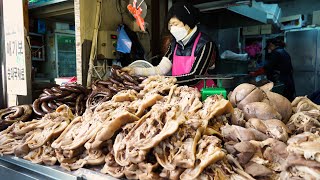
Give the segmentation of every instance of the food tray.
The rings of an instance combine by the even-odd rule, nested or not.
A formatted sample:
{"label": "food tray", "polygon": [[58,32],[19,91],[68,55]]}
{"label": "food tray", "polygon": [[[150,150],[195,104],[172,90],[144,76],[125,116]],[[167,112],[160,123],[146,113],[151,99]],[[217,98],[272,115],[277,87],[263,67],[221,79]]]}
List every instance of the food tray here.
{"label": "food tray", "polygon": [[32,162],[13,156],[6,155],[4,156],[0,156],[0,169],[1,179],[10,179],[15,180],[13,179],[33,180],[37,179],[42,180],[103,180],[117,180],[117,179],[105,174],[95,171],[89,169],[81,168],[75,171],[70,172],[63,169],[59,166],[46,166],[32,163]]}

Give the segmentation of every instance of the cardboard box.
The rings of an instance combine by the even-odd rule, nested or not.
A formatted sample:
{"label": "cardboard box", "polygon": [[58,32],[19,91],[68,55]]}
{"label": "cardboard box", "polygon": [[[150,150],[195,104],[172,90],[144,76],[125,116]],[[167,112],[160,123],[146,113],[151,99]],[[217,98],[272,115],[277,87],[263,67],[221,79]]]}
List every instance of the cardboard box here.
{"label": "cardboard box", "polygon": [[267,24],[265,25],[261,25],[261,34],[272,34],[273,32],[273,26],[271,24]]}
{"label": "cardboard box", "polygon": [[320,10],[316,11],[313,12],[312,23],[314,25],[320,25]]}
{"label": "cardboard box", "polygon": [[261,29],[260,25],[258,26],[253,26],[243,27],[243,32],[242,30],[243,35],[259,35],[260,33],[260,29]]}
{"label": "cardboard box", "polygon": [[302,14],[298,14],[300,15],[295,15],[291,16],[283,17],[280,19],[281,25],[281,30],[288,30],[298,28],[300,28],[306,25],[307,20],[307,16]]}

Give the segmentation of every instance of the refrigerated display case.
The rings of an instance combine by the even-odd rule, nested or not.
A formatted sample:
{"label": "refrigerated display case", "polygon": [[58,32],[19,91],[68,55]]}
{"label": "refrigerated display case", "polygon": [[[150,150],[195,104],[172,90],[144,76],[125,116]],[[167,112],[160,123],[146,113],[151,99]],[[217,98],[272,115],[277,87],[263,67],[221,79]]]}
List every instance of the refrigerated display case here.
{"label": "refrigerated display case", "polygon": [[45,64],[45,71],[47,72],[50,79],[53,83],[54,78],[65,77],[71,77],[76,76],[76,58],[75,39],[75,35],[70,33],[52,33],[54,34],[49,34],[47,37],[47,43],[48,49],[47,47],[48,60]]}
{"label": "refrigerated display case", "polygon": [[308,95],[314,92],[320,88],[320,48],[319,50],[320,44],[320,28],[305,28],[303,29],[291,30],[285,32],[285,41],[287,45],[286,49],[290,55],[293,67],[293,74],[295,83],[296,95],[301,96]]}

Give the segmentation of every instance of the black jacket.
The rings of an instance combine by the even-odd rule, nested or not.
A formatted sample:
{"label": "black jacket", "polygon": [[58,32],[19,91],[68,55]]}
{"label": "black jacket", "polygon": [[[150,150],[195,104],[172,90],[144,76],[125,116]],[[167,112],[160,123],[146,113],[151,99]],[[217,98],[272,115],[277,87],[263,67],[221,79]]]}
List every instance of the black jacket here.
{"label": "black jacket", "polygon": [[269,80],[273,81],[274,82],[279,82],[284,83],[285,87],[283,95],[292,101],[295,95],[295,88],[293,76],[293,69],[290,55],[286,52],[284,48],[280,47],[278,47],[272,51],[267,57],[267,62],[264,68],[266,70],[266,74]]}
{"label": "black jacket", "polygon": [[[200,81],[195,79],[195,75],[205,75],[207,71],[207,70],[213,63],[215,58],[215,54],[214,49],[215,49],[215,45],[209,36],[204,33],[201,32],[201,36],[198,43],[196,47],[195,54],[196,59],[194,63],[190,72],[190,73],[178,76],[176,76],[177,80],[178,80],[177,84],[188,85],[194,85],[198,83]],[[178,47],[176,52],[178,56],[191,56],[192,50],[194,43],[194,42],[197,37],[199,33],[198,29],[193,35],[185,46],[182,45],[182,43],[178,43]],[[173,54],[177,43],[174,39],[171,43],[166,54],[164,55],[167,57],[172,61],[173,61]]]}
{"label": "black jacket", "polygon": [[267,73],[268,79],[272,80],[273,81],[284,81],[290,76],[292,76],[293,68],[291,62],[291,58],[290,56],[283,48],[279,47],[275,49],[268,55],[266,64],[265,69]]}

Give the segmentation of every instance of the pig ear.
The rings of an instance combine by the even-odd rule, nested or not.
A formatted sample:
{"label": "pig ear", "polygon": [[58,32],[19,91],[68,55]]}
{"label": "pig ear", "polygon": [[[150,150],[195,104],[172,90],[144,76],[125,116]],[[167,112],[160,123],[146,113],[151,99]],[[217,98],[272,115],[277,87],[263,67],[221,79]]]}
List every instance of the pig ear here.
{"label": "pig ear", "polygon": [[271,91],[274,85],[274,83],[272,82],[270,82],[260,87],[260,89],[261,89],[266,92]]}

